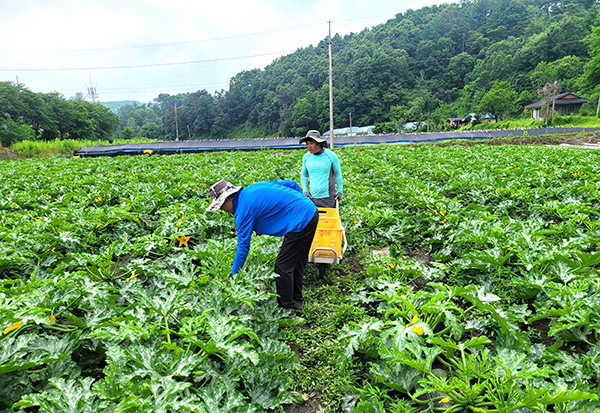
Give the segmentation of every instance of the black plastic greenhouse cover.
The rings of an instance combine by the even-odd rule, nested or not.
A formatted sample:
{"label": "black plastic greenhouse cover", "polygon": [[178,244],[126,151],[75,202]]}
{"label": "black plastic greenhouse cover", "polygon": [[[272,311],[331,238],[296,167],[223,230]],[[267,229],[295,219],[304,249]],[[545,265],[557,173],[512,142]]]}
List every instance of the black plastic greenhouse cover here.
{"label": "black plastic greenhouse cover", "polygon": [[[134,155],[142,155],[150,151],[154,154],[196,153],[214,151],[251,150],[276,149],[303,149],[304,145],[298,143],[300,138],[273,138],[271,139],[225,140],[186,141],[174,141],[101,146],[85,147],[75,151],[73,155],[83,157]],[[409,144],[414,143],[437,142],[449,140],[478,140],[505,137],[534,136],[549,134],[559,134],[600,131],[600,128],[541,128],[529,129],[470,131],[419,133],[387,135],[334,136],[334,147],[386,144]]]}

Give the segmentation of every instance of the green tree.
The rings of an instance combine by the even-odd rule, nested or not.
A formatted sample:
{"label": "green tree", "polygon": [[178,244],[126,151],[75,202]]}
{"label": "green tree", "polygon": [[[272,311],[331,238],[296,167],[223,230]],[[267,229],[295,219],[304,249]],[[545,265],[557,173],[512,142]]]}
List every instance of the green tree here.
{"label": "green tree", "polygon": [[120,136],[122,139],[129,140],[135,138],[137,135],[133,128],[129,127],[126,127],[121,131]]}
{"label": "green tree", "polygon": [[9,118],[15,122],[20,119],[20,124],[28,124],[36,134],[36,140],[40,138],[44,130],[55,130],[55,128],[48,105],[43,100],[41,95],[33,92],[23,85],[14,85],[10,82],[0,82],[0,117]]}
{"label": "green tree", "polygon": [[193,93],[188,96],[182,109],[181,124],[184,128],[190,126],[192,135],[196,136],[209,134],[214,120],[216,107],[215,100],[206,90],[202,90]]}
{"label": "green tree", "polygon": [[294,106],[292,114],[292,129],[291,131],[294,136],[302,136],[316,124],[315,120],[314,109],[313,105],[306,96],[305,98],[298,99],[297,103]]}
{"label": "green tree", "polygon": [[9,148],[13,143],[25,140],[29,140],[31,141],[35,139],[35,133],[29,124],[24,124],[22,119],[15,121],[9,118],[4,118],[0,117],[0,145]]}
{"label": "green tree", "polygon": [[588,46],[588,53],[590,58],[589,62],[585,65],[583,75],[581,78],[579,83],[583,89],[589,93],[595,90],[600,84],[600,12],[599,12],[593,25],[591,33],[583,40]]}
{"label": "green tree", "polygon": [[57,139],[107,139],[115,132],[119,124],[119,118],[107,107],[99,103],[92,103],[79,100],[67,100],[61,95],[55,92],[46,94],[34,93],[22,85],[14,85],[9,82],[0,82],[0,117],[11,120],[19,125],[29,125],[34,132],[36,139],[50,140]]}
{"label": "green tree", "polygon": [[466,83],[467,76],[473,69],[475,65],[475,58],[466,52],[463,52],[451,58],[444,74],[444,81],[446,89],[462,89]]}
{"label": "green tree", "polygon": [[[117,130],[119,125],[119,117],[107,107],[99,103],[82,102],[87,108],[88,115],[91,119],[94,125],[95,133],[90,139],[97,139],[106,140],[110,139]],[[76,103],[81,101],[72,101]]]}
{"label": "green tree", "polygon": [[156,123],[150,122],[143,125],[140,129],[138,134],[142,137],[153,140],[161,140],[164,134],[164,130],[162,126]]}
{"label": "green tree", "polygon": [[497,81],[487,93],[485,93],[479,104],[478,109],[479,113],[484,114],[491,113],[497,121],[513,113],[517,110],[516,100],[519,97],[512,87],[511,84],[505,81]]}
{"label": "green tree", "polygon": [[394,106],[390,108],[390,111],[388,117],[389,117],[391,121],[405,123],[408,115],[408,111],[406,106],[402,105],[397,105],[399,106]]}
{"label": "green tree", "polygon": [[540,62],[534,71],[530,73],[530,78],[535,88],[540,90],[545,84],[557,81],[559,84],[559,91],[571,91],[575,92],[577,88],[576,82],[583,73],[583,62],[578,56],[567,56],[556,61],[548,63],[544,62]]}

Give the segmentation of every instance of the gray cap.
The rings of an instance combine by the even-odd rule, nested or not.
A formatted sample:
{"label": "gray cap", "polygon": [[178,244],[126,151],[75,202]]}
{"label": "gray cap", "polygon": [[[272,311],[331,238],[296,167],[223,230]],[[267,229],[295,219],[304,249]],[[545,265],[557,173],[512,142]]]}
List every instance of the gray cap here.
{"label": "gray cap", "polygon": [[209,192],[210,197],[212,198],[212,202],[208,208],[207,207],[207,212],[215,211],[221,208],[221,207],[225,201],[230,195],[236,193],[243,188],[240,186],[235,186],[227,181],[221,180],[210,187]]}
{"label": "gray cap", "polygon": [[315,130],[309,130],[306,135],[305,137],[301,138],[299,142],[300,144],[305,143],[308,139],[312,139],[318,143],[327,143],[325,139],[321,137],[319,131]]}

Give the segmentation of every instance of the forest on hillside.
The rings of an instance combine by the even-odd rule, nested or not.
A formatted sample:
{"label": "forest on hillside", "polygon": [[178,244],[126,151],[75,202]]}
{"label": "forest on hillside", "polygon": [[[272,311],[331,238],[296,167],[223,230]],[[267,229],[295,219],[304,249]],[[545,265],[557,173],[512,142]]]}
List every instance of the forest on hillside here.
{"label": "forest on hillside", "polygon": [[[595,114],[600,82],[600,22],[598,3],[594,0],[577,0],[561,2],[542,0],[463,0],[457,3],[437,5],[397,14],[394,19],[360,32],[332,38],[334,127],[348,127],[350,113],[355,126],[376,125],[380,131],[396,132],[407,122],[427,122],[430,130],[445,130],[449,117],[463,117],[469,113],[491,114],[498,119],[529,116],[523,107],[547,96],[569,91],[591,99],[582,109],[582,114]],[[149,104],[125,104],[118,109],[119,125],[113,132],[120,138],[178,139],[243,138],[303,135],[308,129],[329,130],[328,37],[319,42],[278,58],[265,68],[239,72],[231,79],[228,90],[210,92],[202,90],[174,95],[160,94]],[[8,119],[16,124],[25,124],[29,121],[6,109],[17,105],[0,98],[0,124]],[[49,133],[43,134],[31,124],[37,139],[48,139]],[[2,82],[1,88],[17,88],[8,82]],[[42,94],[41,99],[47,101],[49,96]]]}

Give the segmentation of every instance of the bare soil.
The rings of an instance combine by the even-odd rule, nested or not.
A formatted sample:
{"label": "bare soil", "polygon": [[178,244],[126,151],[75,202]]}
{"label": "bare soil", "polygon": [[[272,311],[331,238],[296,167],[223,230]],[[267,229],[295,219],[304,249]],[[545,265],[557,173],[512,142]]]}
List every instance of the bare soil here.
{"label": "bare soil", "polygon": [[567,144],[572,145],[593,144],[600,143],[600,133],[579,134],[555,135],[547,135],[531,137],[500,138],[496,139],[469,141],[448,141],[440,143],[435,143],[431,145],[444,147],[453,146],[463,146],[486,145],[490,145],[494,146],[501,145],[556,145]]}
{"label": "bare soil", "polygon": [[308,400],[298,404],[292,405],[288,405],[284,406],[284,412],[289,413],[316,413],[322,411],[323,408],[321,402],[319,393],[315,391],[308,395]]}

